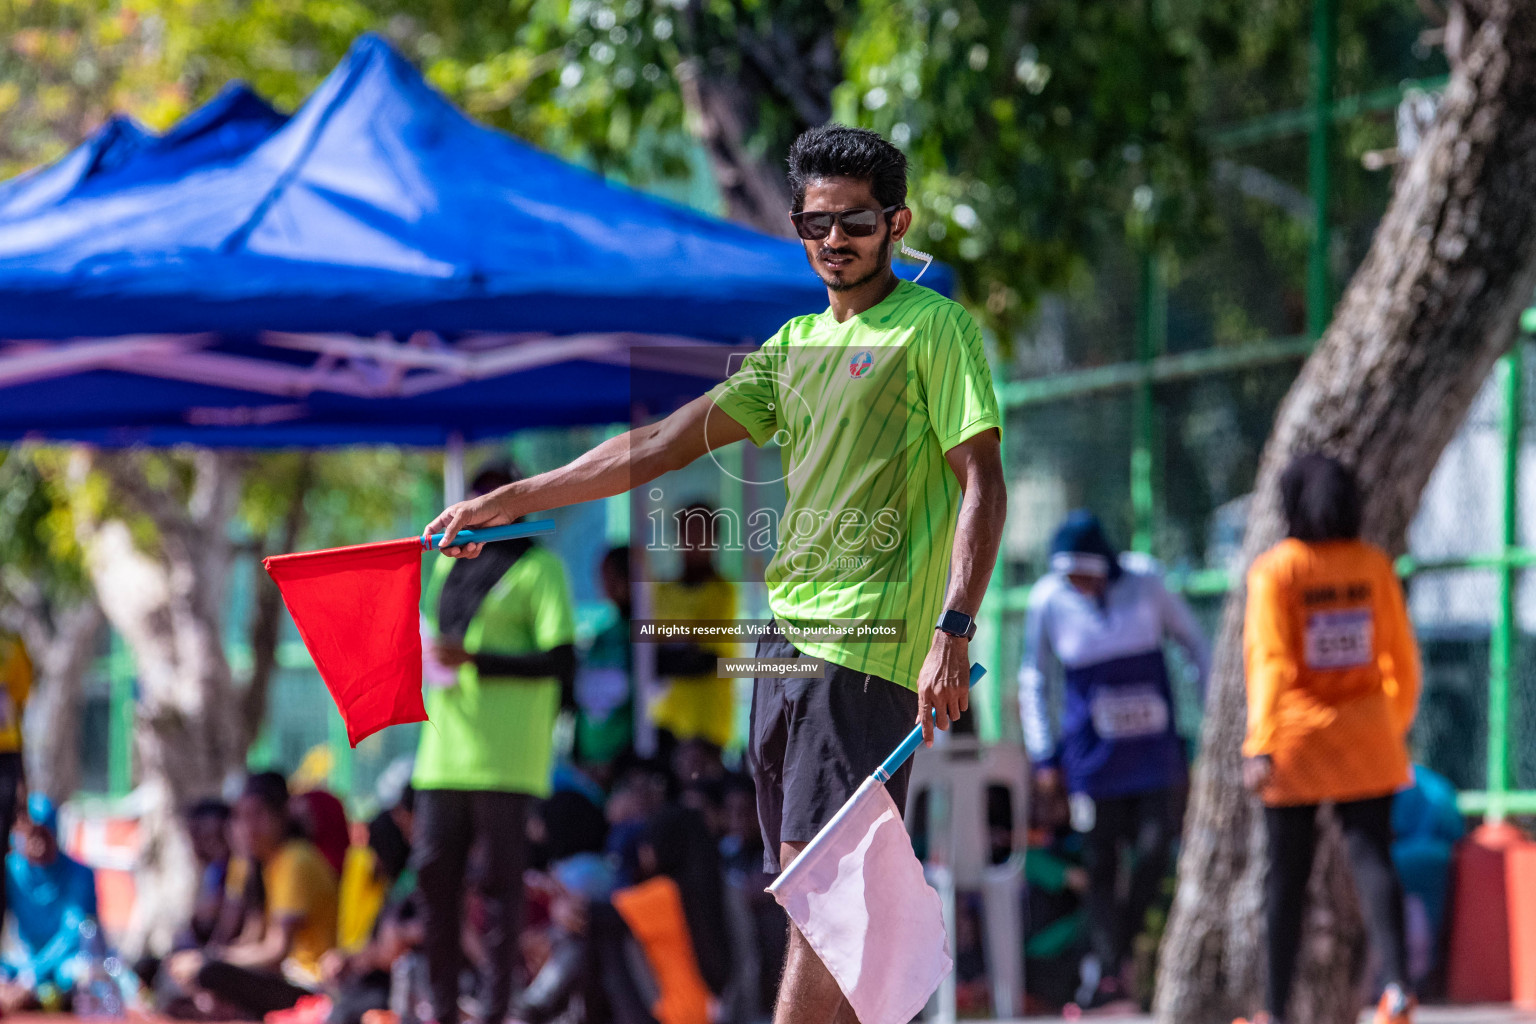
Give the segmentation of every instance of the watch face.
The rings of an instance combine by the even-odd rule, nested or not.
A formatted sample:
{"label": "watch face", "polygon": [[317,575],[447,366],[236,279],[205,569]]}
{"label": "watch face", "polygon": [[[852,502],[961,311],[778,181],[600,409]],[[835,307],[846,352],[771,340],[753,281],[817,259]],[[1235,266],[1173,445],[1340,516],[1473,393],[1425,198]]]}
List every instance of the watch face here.
{"label": "watch face", "polygon": [[945,610],[937,627],[952,635],[969,639],[974,632],[975,624],[971,617],[953,610]]}

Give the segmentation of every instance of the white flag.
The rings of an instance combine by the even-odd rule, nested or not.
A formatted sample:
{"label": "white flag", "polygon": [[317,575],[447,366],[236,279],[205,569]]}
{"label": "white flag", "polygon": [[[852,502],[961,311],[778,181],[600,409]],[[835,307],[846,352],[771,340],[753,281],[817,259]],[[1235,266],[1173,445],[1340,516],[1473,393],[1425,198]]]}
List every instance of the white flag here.
{"label": "white flag", "polygon": [[938,895],[927,883],[897,808],[882,784],[870,778],[769,888],[838,983],[861,1024],[909,1024],[952,968]]}

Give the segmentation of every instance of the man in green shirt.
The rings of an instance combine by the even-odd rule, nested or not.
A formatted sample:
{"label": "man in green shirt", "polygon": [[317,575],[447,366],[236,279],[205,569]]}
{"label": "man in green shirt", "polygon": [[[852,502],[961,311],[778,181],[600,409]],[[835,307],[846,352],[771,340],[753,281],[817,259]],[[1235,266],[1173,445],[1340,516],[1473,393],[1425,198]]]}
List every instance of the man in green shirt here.
{"label": "man in green shirt", "polygon": [[[999,548],[1006,505],[999,441],[1001,422],[979,331],[960,305],[894,275],[890,256],[911,225],[903,154],[873,132],[830,124],[801,135],[789,156],[794,223],[812,267],[828,287],[828,309],[790,321],[725,382],[669,417],[608,440],[568,465],[443,511],[427,530],[456,530],[506,523],[530,512],[621,493],[738,440],[780,444],[788,493],[776,553],[765,574],[776,628],[757,645],[759,657],[822,659],[796,678],[759,677],[755,684],[750,750],[769,871],[789,863],[915,723],[945,729],[968,707],[968,641]],[[793,930],[775,1014],[776,1024],[854,1019],[835,982],[800,934]],[[852,623],[879,631],[809,635],[803,630]],[[899,807],[904,800],[907,775],[901,772],[888,786]],[[478,544],[445,548],[451,556],[476,556]]]}
{"label": "man in green shirt", "polygon": [[[475,562],[439,560],[424,593],[424,610],[435,639],[430,654],[443,668],[429,674],[450,684],[430,686],[425,701],[430,721],[423,727],[412,781],[416,792],[413,861],[422,895],[428,977],[437,1024],[458,1024],[459,978],[464,964],[461,924],[467,865],[472,847],[479,844],[483,861],[479,887],[483,900],[488,969],[480,990],[484,1022],[500,1022],[508,1012],[523,900],[522,878],[526,862],[525,818],[530,800],[549,796],[554,722],[575,670],[573,606],[563,568],[557,556],[527,539],[492,543]],[[500,468],[481,471],[471,486],[472,495],[483,496],[512,484],[517,472]]]}

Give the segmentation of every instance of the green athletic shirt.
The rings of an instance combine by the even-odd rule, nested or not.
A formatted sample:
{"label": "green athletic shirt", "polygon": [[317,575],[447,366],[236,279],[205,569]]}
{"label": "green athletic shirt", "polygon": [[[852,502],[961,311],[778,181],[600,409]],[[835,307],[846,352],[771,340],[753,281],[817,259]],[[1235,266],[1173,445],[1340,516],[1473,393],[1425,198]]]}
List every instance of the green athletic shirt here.
{"label": "green athletic shirt", "polygon": [[[448,688],[426,687],[425,702],[429,720],[423,724],[413,776],[414,788],[510,791],[546,798],[550,793],[554,727],[560,703],[560,682],[555,678],[482,678],[472,662],[459,667],[457,685]],[[574,610],[563,566],[556,555],[536,544],[521,556],[491,590],[469,624],[463,643],[468,653],[532,654],[574,642]],[[424,609],[435,635],[439,599],[453,559],[439,557],[425,594]]]}
{"label": "green athletic shirt", "polygon": [[1002,426],[979,328],[959,304],[918,285],[903,281],[884,301],[841,324],[830,310],[792,320],[708,394],[718,407],[748,430],[754,444],[780,443],[788,502],[777,527],[778,550],[764,573],[775,618],[800,625],[857,620],[904,620],[905,641],[897,643],[851,637],[829,640],[792,639],[804,653],[915,689],[944,600],[961,488],[943,453],[980,432]]}

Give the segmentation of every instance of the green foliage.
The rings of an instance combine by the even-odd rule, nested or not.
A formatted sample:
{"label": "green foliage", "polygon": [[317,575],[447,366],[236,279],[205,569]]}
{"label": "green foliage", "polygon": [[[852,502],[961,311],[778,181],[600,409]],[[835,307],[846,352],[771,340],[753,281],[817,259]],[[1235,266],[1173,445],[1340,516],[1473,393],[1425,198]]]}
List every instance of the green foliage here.
{"label": "green foliage", "polygon": [[875,127],[906,148],[912,158],[917,247],[929,246],[959,269],[966,293],[1000,327],[1016,326],[1043,291],[1065,286],[1080,272],[1097,236],[1106,230],[1126,233],[1141,244],[1153,244],[1188,227],[1203,161],[1188,91],[1189,42],[1164,28],[1143,3],[1012,3],[1007,0],[868,0],[845,57],[849,76],[837,93],[837,116]]}
{"label": "green foliage", "polygon": [[[438,509],[440,490],[436,468],[441,459],[411,450],[389,447],[358,447],[315,453],[313,471],[305,499],[305,528],[298,539],[300,549],[323,548],[407,536],[418,531]],[[269,476],[264,464],[261,471],[251,474],[247,496]],[[424,507],[431,510],[423,517]]]}
{"label": "green foliage", "polygon": [[[294,108],[365,29],[384,33],[471,115],[621,180],[654,188],[688,176],[698,161],[698,111],[690,108],[690,81],[723,83],[743,99],[739,143],[774,174],[796,130],[826,113],[881,130],[905,149],[912,160],[913,243],[957,267],[966,299],[1008,339],[1046,292],[1072,288],[1108,244],[1156,248],[1195,260],[1229,231],[1211,197],[1206,130],[1307,102],[1313,0],[1076,3],[1060,0],[515,0],[492,4],[471,0],[8,0],[0,12],[0,173],[54,158],[117,109],[162,128],[233,78],[245,79],[280,106]],[[1416,43],[1425,18],[1413,0],[1363,0],[1339,5],[1338,90],[1355,94],[1443,70],[1443,61]],[[1383,202],[1382,176],[1357,173],[1360,152],[1391,144],[1390,116],[1353,122],[1341,135],[1338,216],[1370,218]],[[1253,234],[1274,247],[1285,287],[1299,286],[1307,231],[1292,214],[1262,203],[1248,210]],[[1297,139],[1234,153],[1231,157],[1304,191],[1305,144]],[[1249,332],[1228,311],[1223,336]],[[1213,302],[1240,305],[1242,287]]]}
{"label": "green foliage", "polygon": [[76,539],[70,501],[63,482],[62,464],[56,451],[14,448],[0,451],[0,601],[7,593],[6,581],[14,574],[37,586],[50,599],[67,599],[82,594],[86,588],[83,555]]}

